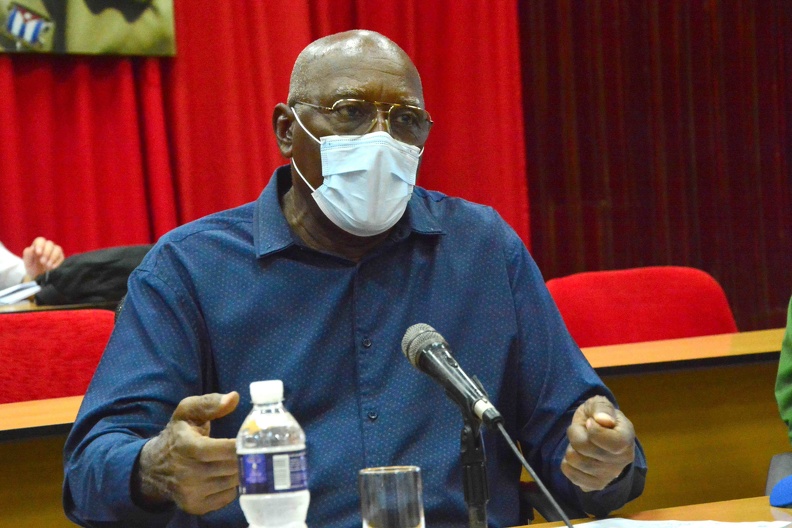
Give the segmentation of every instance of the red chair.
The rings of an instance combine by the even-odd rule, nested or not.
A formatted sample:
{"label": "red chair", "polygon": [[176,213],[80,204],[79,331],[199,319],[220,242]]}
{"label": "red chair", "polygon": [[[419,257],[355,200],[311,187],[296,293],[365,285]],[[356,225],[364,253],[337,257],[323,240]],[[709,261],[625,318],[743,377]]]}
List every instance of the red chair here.
{"label": "red chair", "polygon": [[84,394],[101,357],[113,328],[114,312],[107,310],[86,309],[79,310],[45,311],[0,314],[0,403],[80,395]]}
{"label": "red chair", "polygon": [[620,270],[585,272],[549,280],[547,286],[572,336],[581,347],[596,346],[737,332],[735,320],[723,289],[715,279],[704,271],[688,267],[658,266]]}

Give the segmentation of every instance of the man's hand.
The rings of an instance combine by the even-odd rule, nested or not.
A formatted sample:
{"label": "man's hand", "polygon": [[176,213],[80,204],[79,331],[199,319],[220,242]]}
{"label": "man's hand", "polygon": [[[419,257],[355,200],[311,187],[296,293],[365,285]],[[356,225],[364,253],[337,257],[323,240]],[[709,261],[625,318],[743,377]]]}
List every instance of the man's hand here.
{"label": "man's hand", "polygon": [[232,392],[224,395],[215,393],[185,398],[176,408],[169,423],[159,435],[146,443],[141,451],[137,481],[133,481],[133,488],[137,485],[138,496],[146,506],[155,506],[172,502],[187,513],[199,515],[219,509],[234,500],[237,496],[238,472],[235,445],[235,439],[209,439],[210,421],[225,416],[235,409],[239,401],[239,393]]}
{"label": "man's hand", "polygon": [[634,461],[635,437],[633,425],[622,412],[614,408],[613,404],[603,396],[594,396],[582,404],[576,411],[567,432],[569,445],[561,465],[562,471],[570,481],[586,492],[602,489],[619,476],[623,469]]}
{"label": "man's hand", "polygon": [[42,237],[37,237],[30,246],[24,249],[22,258],[26,272],[26,279],[34,279],[38,276],[59,266],[64,261],[64,254],[62,248],[53,242]]}

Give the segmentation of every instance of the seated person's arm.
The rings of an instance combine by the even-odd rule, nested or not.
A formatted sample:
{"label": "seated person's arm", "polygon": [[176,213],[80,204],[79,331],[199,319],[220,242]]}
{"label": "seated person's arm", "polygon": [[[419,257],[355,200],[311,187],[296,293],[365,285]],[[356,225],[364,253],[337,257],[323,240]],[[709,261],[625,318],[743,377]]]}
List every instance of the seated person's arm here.
{"label": "seated person's arm", "polygon": [[792,443],[792,298],[789,303],[786,331],[781,348],[779,364],[775,388],[775,394],[781,417],[788,427],[790,440]]}

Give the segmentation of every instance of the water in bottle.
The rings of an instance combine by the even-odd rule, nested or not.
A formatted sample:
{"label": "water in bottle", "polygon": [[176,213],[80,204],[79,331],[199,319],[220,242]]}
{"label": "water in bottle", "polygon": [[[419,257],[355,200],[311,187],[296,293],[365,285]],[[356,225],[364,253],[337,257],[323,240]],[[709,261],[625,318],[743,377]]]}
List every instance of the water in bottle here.
{"label": "water in bottle", "polygon": [[283,406],[283,382],[278,380],[251,382],[250,389],[253,408],[241,426],[236,443],[240,476],[240,505],[251,528],[304,528],[310,499],[307,483],[307,471],[304,433],[297,421]]}

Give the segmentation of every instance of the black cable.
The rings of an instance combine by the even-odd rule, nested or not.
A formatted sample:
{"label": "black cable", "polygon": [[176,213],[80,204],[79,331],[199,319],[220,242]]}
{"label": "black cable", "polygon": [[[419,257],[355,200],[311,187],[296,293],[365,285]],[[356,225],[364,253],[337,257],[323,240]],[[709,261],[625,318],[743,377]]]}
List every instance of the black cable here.
{"label": "black cable", "polygon": [[497,425],[502,435],[506,440],[508,444],[523,466],[528,472],[543,493],[549,500],[568,528],[572,528],[571,522],[562,509],[555,500],[534,471],[527,462],[520,451],[514,443],[506,431],[502,423],[498,421]]}

